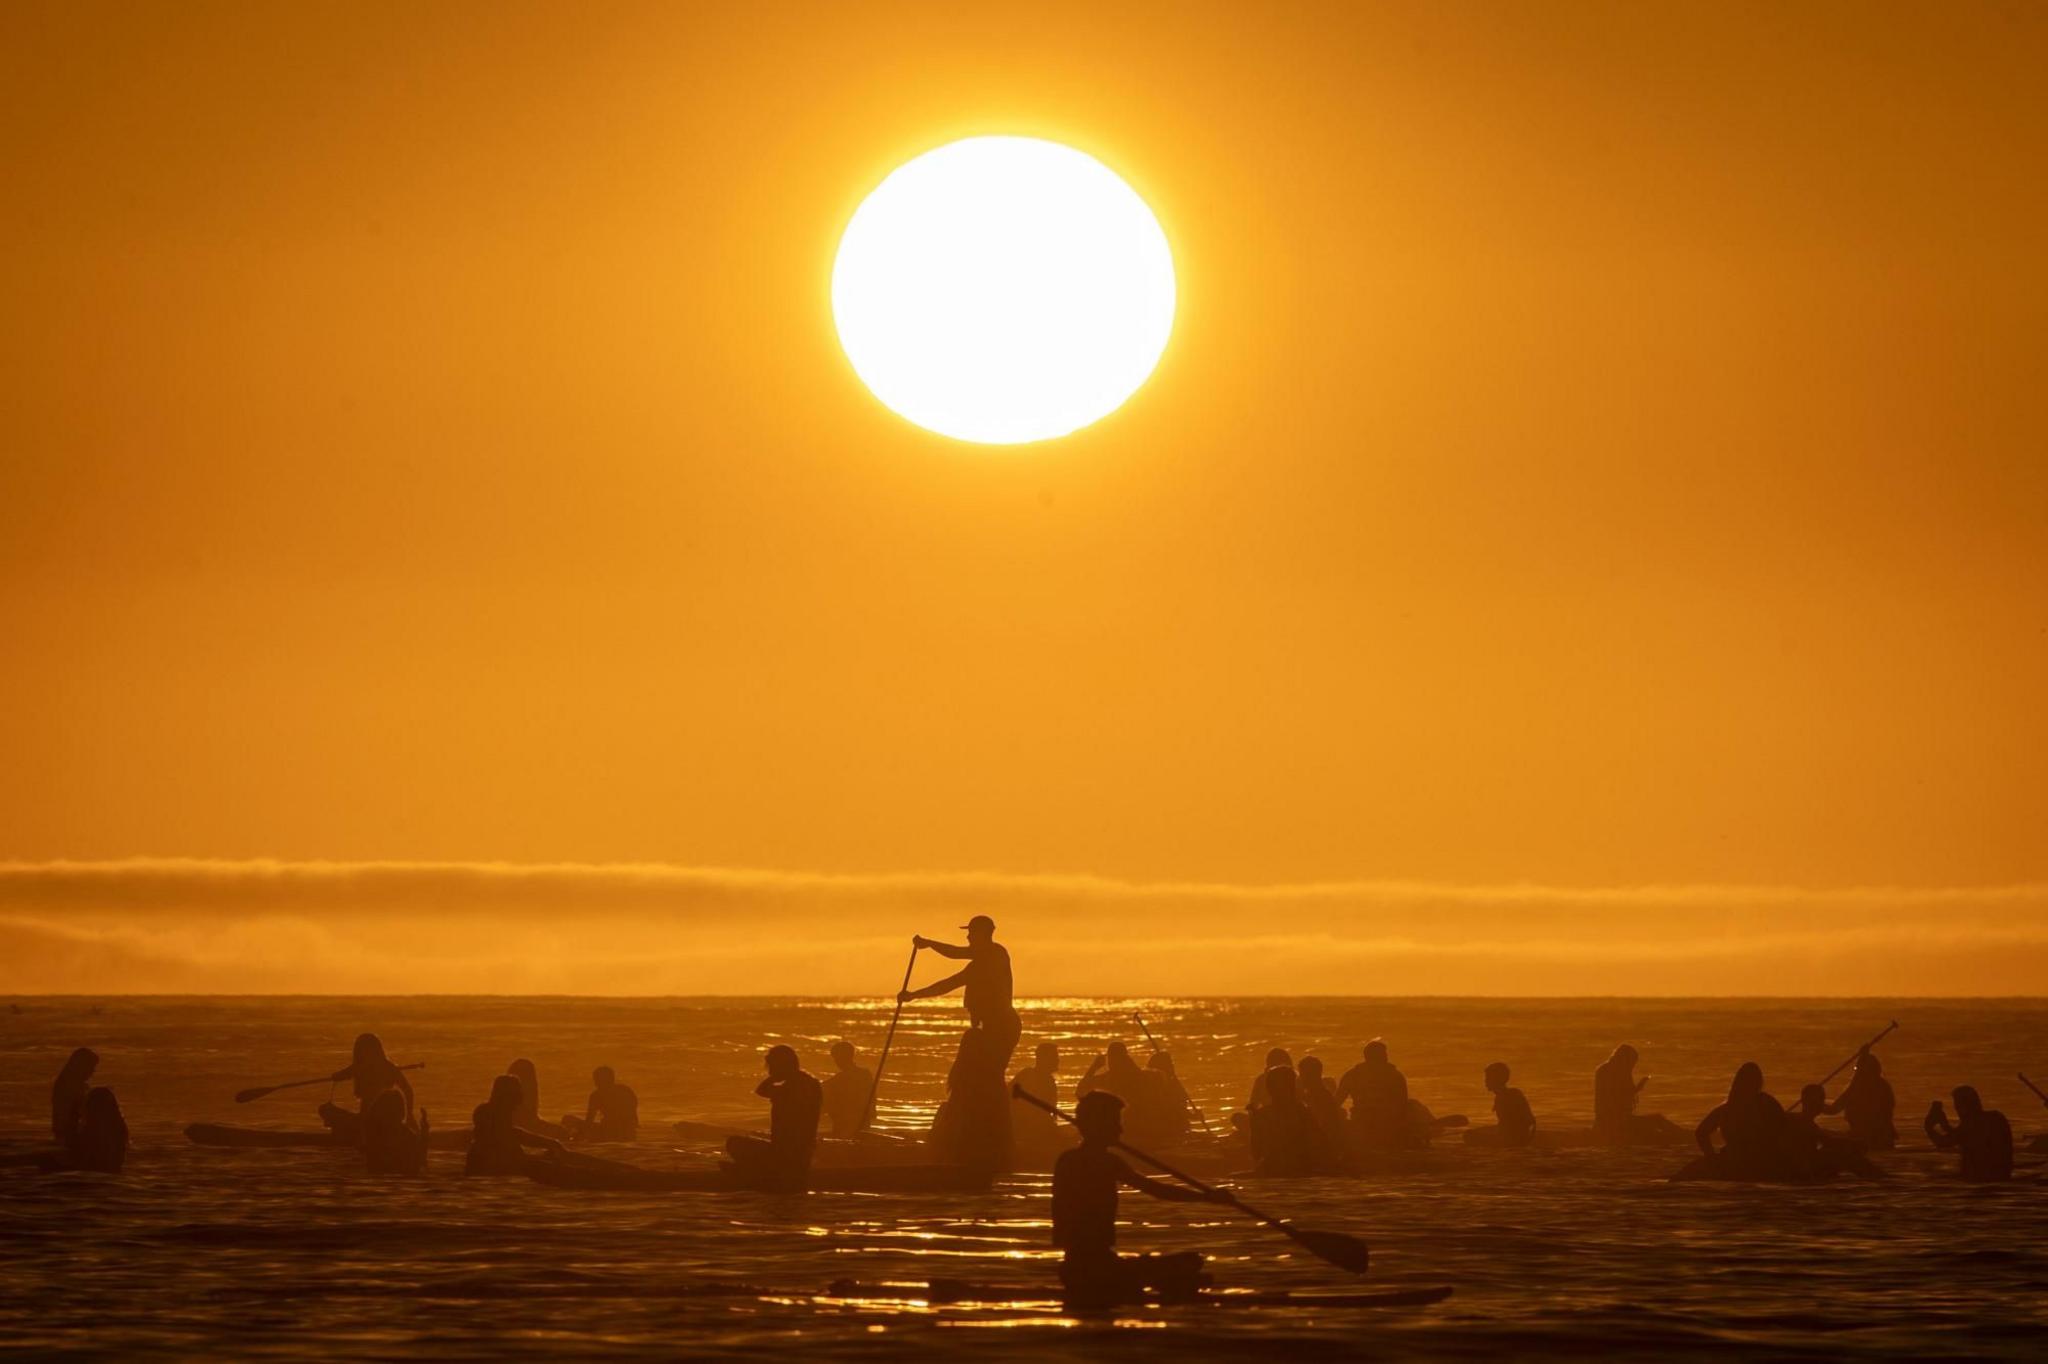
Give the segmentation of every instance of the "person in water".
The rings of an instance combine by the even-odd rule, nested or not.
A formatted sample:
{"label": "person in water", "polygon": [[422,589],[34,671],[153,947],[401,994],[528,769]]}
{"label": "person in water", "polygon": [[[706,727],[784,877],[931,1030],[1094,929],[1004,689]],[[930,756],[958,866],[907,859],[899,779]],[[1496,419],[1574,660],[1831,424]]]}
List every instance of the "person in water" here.
{"label": "person in water", "polygon": [[[1013,1145],[1021,1154],[1043,1155],[1066,1144],[1061,1131],[1062,1125],[1055,1114],[1020,1100],[1012,1100]],[[1056,1043],[1044,1042],[1037,1045],[1033,1064],[1015,1074],[1012,1084],[1050,1107],[1057,1108],[1060,1054]]]}
{"label": "person in water", "polygon": [[587,1101],[583,1116],[565,1115],[561,1124],[572,1140],[580,1143],[631,1142],[637,1138],[638,1116],[637,1096],[632,1089],[618,1081],[614,1070],[608,1066],[600,1066],[593,1071],[594,1088]]}
{"label": "person in water", "polygon": [[1867,1150],[1892,1150],[1897,1144],[1897,1132],[1894,1121],[1895,1097],[1892,1086],[1883,1077],[1883,1069],[1878,1057],[1866,1047],[1860,1051],[1850,1083],[1834,1101],[1826,1105],[1825,1112],[1844,1116],[1851,1135]]}
{"label": "person in water", "polygon": [[352,1062],[329,1077],[333,1082],[350,1081],[358,1109],[352,1113],[330,1102],[321,1105],[319,1112],[324,1124],[340,1136],[360,1144],[364,1138],[364,1119],[373,1103],[388,1091],[399,1094],[403,1122],[410,1126],[415,1095],[407,1077],[388,1057],[377,1034],[365,1033],[355,1039]]}
{"label": "person in water", "polygon": [[1318,1140],[1324,1149],[1334,1152],[1342,1151],[1345,1141],[1345,1120],[1343,1111],[1336,1101],[1333,1083],[1326,1077],[1323,1060],[1315,1056],[1305,1056],[1297,1068],[1301,1101],[1315,1127]]}
{"label": "person in water", "polygon": [[521,1078],[510,1073],[496,1077],[489,1098],[473,1111],[473,1134],[465,1161],[465,1175],[514,1175],[526,1173],[529,1162],[526,1147],[560,1150],[560,1142],[526,1129],[522,1123],[526,1090]]}
{"label": "person in water", "polygon": [[869,1107],[873,1092],[874,1080],[872,1072],[857,1064],[857,1051],[851,1042],[842,1039],[831,1046],[829,1054],[835,1065],[835,1072],[822,1082],[824,1110],[832,1136],[839,1138],[857,1137],[869,1126],[871,1117]]}
{"label": "person in water", "polygon": [[1340,1105],[1348,1100],[1351,1105],[1351,1139],[1360,1148],[1376,1150],[1395,1149],[1413,1144],[1406,1078],[1390,1061],[1385,1041],[1377,1038],[1365,1044],[1362,1061],[1348,1070],[1339,1083],[1336,1096]]}
{"label": "person in water", "polygon": [[1135,1301],[1150,1287],[1169,1300],[1192,1300],[1204,1282],[1201,1255],[1191,1252],[1162,1256],[1122,1257],[1115,1251],[1118,1193],[1120,1184],[1165,1202],[1232,1204],[1232,1196],[1220,1190],[1207,1194],[1136,1174],[1111,1147],[1121,1138],[1123,1101],[1107,1091],[1095,1091],[1079,1100],[1074,1114],[1081,1144],[1060,1154],[1053,1167],[1052,1232],[1054,1245],[1064,1252],[1059,1275],[1068,1301],[1074,1305],[1104,1307]]}
{"label": "person in water", "polygon": [[429,1130],[426,1113],[420,1113],[417,1126],[413,1124],[408,1095],[402,1095],[396,1088],[388,1088],[370,1100],[361,1117],[361,1136],[368,1174],[411,1176],[425,1173]]}
{"label": "person in water", "polygon": [[[1756,1062],[1745,1062],[1735,1074],[1726,1100],[1708,1113],[1695,1128],[1695,1139],[1703,1154],[1739,1178],[1769,1178],[1797,1172],[1786,1170],[1784,1130],[1786,1119],[1782,1105],[1766,1092],[1764,1074]],[[1717,1133],[1723,1140],[1718,1149],[1712,1140]]]}
{"label": "person in water", "polygon": [[1633,1070],[1639,1058],[1635,1047],[1622,1043],[1596,1070],[1594,1080],[1594,1137],[1599,1144],[1615,1146],[1628,1145],[1636,1134],[1635,1110],[1642,1090],[1651,1077],[1634,1077]]}
{"label": "person in water", "polygon": [[2003,1182],[2012,1176],[2014,1145],[2010,1124],[2002,1112],[1985,1108],[1978,1092],[1966,1084],[1951,1091],[1958,1116],[1952,1125],[1940,1100],[1933,1101],[1923,1124],[1926,1135],[1937,1149],[1958,1151],[1961,1177],[1968,1182]]}
{"label": "person in water", "polygon": [[1171,1053],[1161,1050],[1152,1052],[1145,1066],[1143,1091],[1149,1108],[1155,1112],[1159,1139],[1162,1144],[1172,1144],[1185,1138],[1189,1131],[1193,1103],[1177,1074]]}
{"label": "person in water", "polygon": [[1332,1172],[1335,1154],[1322,1143],[1313,1117],[1299,1097],[1298,1074],[1292,1068],[1278,1067],[1268,1074],[1267,1101],[1251,1113],[1250,1134],[1258,1176],[1273,1178],[1296,1178]]}
{"label": "person in water", "polygon": [[561,1135],[561,1127],[541,1117],[541,1094],[535,1065],[530,1059],[520,1058],[509,1063],[505,1073],[519,1081],[520,1094],[515,1116],[516,1125],[526,1132],[550,1136]]}
{"label": "person in water", "polygon": [[1866,1179],[1885,1177],[1883,1170],[1871,1163],[1858,1139],[1829,1132],[1819,1126],[1818,1119],[1830,1110],[1822,1084],[1809,1084],[1803,1087],[1799,1102],[1786,1116],[1783,1150],[1790,1174],[1825,1180],[1845,1171]]}
{"label": "person in water", "polygon": [[51,1097],[51,1118],[52,1138],[59,1146],[68,1148],[81,1116],[81,1110],[99,1061],[97,1054],[89,1048],[78,1048],[69,1057],[53,1083]]}
{"label": "person in water", "polygon": [[1076,1088],[1077,1099],[1093,1092],[1108,1092],[1125,1101],[1124,1122],[1134,1142],[1143,1145],[1171,1144],[1185,1130],[1184,1107],[1169,1107],[1174,1102],[1159,1082],[1159,1077],[1137,1065],[1123,1041],[1111,1041],[1103,1054],[1097,1056]]}
{"label": "person in water", "polygon": [[66,1138],[58,1167],[100,1173],[120,1173],[124,1164],[129,1142],[129,1131],[113,1091],[105,1087],[91,1087],[77,1105],[75,1120]]}
{"label": "person in water", "polygon": [[1504,1147],[1524,1147],[1533,1141],[1537,1125],[1531,1106],[1522,1091],[1509,1085],[1510,1070],[1506,1063],[1497,1061],[1487,1065],[1484,1074],[1484,1086],[1492,1094],[1498,1144]]}
{"label": "person in water", "polygon": [[1267,1102],[1267,1079],[1272,1070],[1277,1067],[1293,1068],[1294,1063],[1289,1052],[1283,1048],[1276,1047],[1269,1050],[1265,1058],[1265,1066],[1254,1079],[1244,1108],[1246,1112],[1253,1111]]}
{"label": "person in water", "polygon": [[949,1097],[934,1125],[936,1139],[955,1161],[974,1168],[998,1170],[1010,1164],[1012,1137],[1006,1072],[1021,1034],[1021,1021],[1013,1003],[1012,967],[1008,951],[994,939],[996,924],[988,915],[975,915],[966,926],[967,945],[957,946],[918,936],[913,939],[916,948],[968,963],[961,971],[925,987],[899,992],[899,1003],[943,996],[959,989],[970,1020],[948,1079]]}
{"label": "person in water", "polygon": [[822,1083],[802,1069],[796,1051],[785,1044],[772,1046],[763,1057],[768,1076],[754,1092],[770,1102],[770,1137],[736,1135],[727,1139],[727,1151],[746,1184],[779,1191],[801,1191],[806,1187],[817,1140],[823,1097]]}

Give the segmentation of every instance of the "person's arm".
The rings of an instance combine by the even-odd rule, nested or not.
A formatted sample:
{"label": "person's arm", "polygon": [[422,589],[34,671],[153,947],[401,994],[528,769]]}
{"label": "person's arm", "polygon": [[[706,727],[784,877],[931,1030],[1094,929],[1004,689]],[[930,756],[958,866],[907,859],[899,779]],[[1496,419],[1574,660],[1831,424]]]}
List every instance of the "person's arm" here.
{"label": "person's arm", "polygon": [[907,1002],[918,999],[939,997],[962,987],[967,981],[968,972],[964,970],[920,989],[902,991],[899,995],[899,1002]]}
{"label": "person's arm", "polygon": [[954,945],[916,935],[913,943],[921,950],[927,950],[947,959],[958,960],[970,960],[975,956],[973,947]]}
{"label": "person's arm", "polygon": [[334,1073],[330,1078],[331,1083],[336,1083],[353,1078],[355,1073],[355,1065],[351,1064]]}
{"label": "person's arm", "polygon": [[772,1099],[777,1087],[777,1081],[771,1077],[765,1079],[759,1084],[754,1092],[756,1096],[766,1099]]}
{"label": "person's arm", "polygon": [[1937,1100],[1932,1103],[1923,1123],[1925,1133],[1934,1146],[1940,1149],[1950,1149],[1956,1144],[1956,1137],[1948,1119],[1942,1101]]}
{"label": "person's arm", "polygon": [[1712,1134],[1719,1130],[1726,1114],[1726,1104],[1715,1106],[1700,1122],[1695,1131],[1696,1142],[1703,1153],[1709,1156],[1718,1154],[1711,1140]]}
{"label": "person's arm", "polygon": [[406,1119],[408,1123],[412,1120],[415,1102],[414,1090],[403,1070],[395,1072],[397,1086],[404,1095],[406,1111]]}
{"label": "person's arm", "polygon": [[597,1118],[599,1107],[599,1096],[597,1091],[593,1090],[586,1103],[586,1110],[583,1121],[587,1125],[594,1124]]}
{"label": "person's arm", "polygon": [[1118,1164],[1118,1181],[1134,1190],[1161,1201],[1191,1203],[1207,1203],[1229,1205],[1236,1201],[1234,1195],[1220,1189],[1206,1193],[1161,1179],[1140,1175],[1119,1159]]}

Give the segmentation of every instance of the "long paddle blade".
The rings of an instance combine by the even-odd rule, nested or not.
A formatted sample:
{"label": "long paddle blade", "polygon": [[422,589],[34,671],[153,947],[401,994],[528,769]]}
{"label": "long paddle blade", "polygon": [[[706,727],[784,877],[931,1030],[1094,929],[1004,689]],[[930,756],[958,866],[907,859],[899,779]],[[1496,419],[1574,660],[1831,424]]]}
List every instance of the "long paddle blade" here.
{"label": "long paddle blade", "polygon": [[1297,1228],[1282,1222],[1279,1227],[1304,1248],[1327,1262],[1356,1275],[1365,1275],[1369,1268],[1369,1248],[1362,1239],[1345,1234],[1323,1230]]}

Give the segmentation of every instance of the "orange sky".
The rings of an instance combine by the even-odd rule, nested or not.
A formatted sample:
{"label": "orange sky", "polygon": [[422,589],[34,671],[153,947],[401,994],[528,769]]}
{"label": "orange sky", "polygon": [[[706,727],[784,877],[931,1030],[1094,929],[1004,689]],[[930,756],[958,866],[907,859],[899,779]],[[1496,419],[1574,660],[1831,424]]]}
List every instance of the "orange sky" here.
{"label": "orange sky", "polygon": [[[135,857],[650,862],[795,871],[1081,873],[1140,881],[1979,886],[2048,881],[2048,418],[2042,403],[2048,315],[2048,9],[2032,5],[625,5],[70,4],[0,8],[0,772],[0,861]],[[867,188],[919,150],[987,131],[1049,135],[1102,157],[1150,201],[1177,253],[1181,313],[1161,370],[1121,413],[1046,446],[979,450],[921,433],[869,398],[836,348],[826,288],[837,233]]]}

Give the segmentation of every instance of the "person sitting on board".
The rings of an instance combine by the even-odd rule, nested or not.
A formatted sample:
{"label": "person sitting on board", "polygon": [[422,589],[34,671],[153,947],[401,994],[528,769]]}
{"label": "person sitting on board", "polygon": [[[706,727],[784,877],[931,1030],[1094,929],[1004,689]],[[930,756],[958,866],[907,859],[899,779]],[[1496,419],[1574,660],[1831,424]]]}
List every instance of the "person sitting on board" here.
{"label": "person sitting on board", "polygon": [[1313,1117],[1299,1097],[1299,1076],[1291,1067],[1277,1067],[1268,1075],[1267,1102],[1252,1113],[1250,1131],[1258,1176],[1273,1178],[1297,1178],[1334,1172],[1334,1153],[1323,1145]]}
{"label": "person sitting on board", "polygon": [[608,1066],[599,1066],[593,1072],[594,1088],[588,1099],[584,1116],[565,1115],[561,1124],[572,1140],[580,1143],[631,1142],[637,1138],[638,1116],[637,1096],[632,1089],[617,1080],[614,1070]]}
{"label": "person sitting on board", "polygon": [[368,1174],[377,1175],[413,1176],[425,1173],[429,1129],[426,1114],[421,1111],[417,1127],[413,1123],[407,1096],[390,1087],[372,1099],[361,1116],[361,1136]]}
{"label": "person sitting on board", "polygon": [[1636,1048],[1622,1043],[1596,1070],[1594,1080],[1594,1138],[1599,1144],[1613,1146],[1628,1145],[1634,1135],[1635,1124],[1634,1113],[1640,1093],[1651,1077],[1636,1078],[1632,1071],[1639,1057]]}
{"label": "person sitting on board", "polygon": [[1185,1127],[1175,1121],[1177,1114],[1166,1112],[1167,1098],[1154,1077],[1137,1065],[1123,1041],[1111,1041],[1076,1086],[1077,1099],[1093,1092],[1110,1092],[1125,1102],[1123,1122],[1133,1141],[1142,1145],[1169,1145]]}
{"label": "person sitting on board", "polygon": [[[1765,1091],[1765,1078],[1760,1066],[1752,1061],[1741,1064],[1733,1079],[1726,1100],[1708,1113],[1695,1128],[1695,1139],[1703,1154],[1738,1178],[1769,1178],[1787,1175],[1783,1135],[1786,1119],[1782,1105]],[[1719,1133],[1724,1144],[1717,1149],[1711,1138]]]}
{"label": "person sitting on board", "polygon": [[1123,1099],[1127,1107],[1136,1101],[1136,1097],[1143,1084],[1143,1071],[1130,1056],[1127,1045],[1118,1039],[1107,1044],[1104,1052],[1097,1055],[1076,1087],[1077,1099],[1100,1089]]}
{"label": "person sitting on board", "polygon": [[46,1171],[64,1169],[102,1173],[120,1173],[124,1164],[129,1142],[129,1131],[113,1091],[105,1087],[93,1087],[87,1090],[75,1109],[75,1120],[65,1138],[62,1152],[39,1161]]}
{"label": "person sitting on board", "polygon": [[1327,1078],[1322,1058],[1306,1055],[1297,1067],[1298,1087],[1301,1100],[1315,1127],[1318,1138],[1326,1150],[1339,1153],[1345,1145],[1345,1121],[1343,1111],[1337,1103],[1333,1083]]}
{"label": "person sitting on board", "polygon": [[1509,1085],[1510,1070],[1506,1063],[1497,1061],[1487,1065],[1484,1074],[1484,1086],[1493,1096],[1493,1111],[1496,1116],[1497,1145],[1504,1147],[1523,1147],[1532,1144],[1537,1125],[1531,1106],[1522,1091]]}
{"label": "person sitting on board", "polygon": [[1385,1041],[1377,1038],[1365,1044],[1362,1061],[1347,1071],[1340,1081],[1336,1096],[1340,1105],[1348,1100],[1351,1105],[1350,1133],[1353,1144],[1367,1150],[1396,1149],[1416,1144],[1405,1076],[1390,1062]]}
{"label": "person sitting on board", "polygon": [[873,1091],[874,1077],[871,1071],[857,1064],[857,1051],[852,1043],[842,1039],[831,1046],[829,1054],[835,1065],[835,1072],[822,1082],[824,1110],[830,1127],[830,1134],[837,1139],[858,1137],[870,1124],[869,1106]]}
{"label": "person sitting on board", "polygon": [[319,1114],[324,1124],[342,1138],[361,1145],[364,1135],[364,1117],[373,1103],[385,1093],[394,1091],[400,1095],[404,1122],[411,1123],[414,1093],[407,1076],[388,1058],[377,1034],[364,1033],[354,1041],[352,1063],[330,1076],[332,1082],[350,1081],[357,1104],[357,1111],[352,1113],[330,1102],[320,1105]]}
{"label": "person sitting on board", "polygon": [[806,1186],[817,1141],[824,1086],[801,1068],[798,1054],[786,1044],[777,1044],[767,1051],[764,1058],[767,1077],[754,1092],[770,1102],[770,1136],[735,1135],[727,1139],[726,1148],[743,1181],[751,1186],[780,1191],[802,1191]]}
{"label": "person sitting on board", "polygon": [[1819,1126],[1818,1119],[1830,1110],[1821,1084],[1809,1084],[1803,1087],[1799,1101],[1785,1116],[1784,1147],[1788,1167],[1796,1174],[1823,1180],[1844,1172],[1866,1179],[1883,1178],[1885,1172],[1870,1162],[1861,1143],[1853,1137],[1830,1132]]}
{"label": "person sitting on board", "polygon": [[1144,1070],[1142,1091],[1148,1108],[1154,1116],[1152,1122],[1161,1144],[1169,1145],[1182,1141],[1189,1133],[1192,1101],[1179,1078],[1170,1052],[1160,1050],[1151,1053]]}
{"label": "person sitting on board", "polygon": [[1254,1079],[1244,1107],[1229,1117],[1234,1136],[1248,1145],[1251,1124],[1250,1115],[1267,1102],[1267,1075],[1276,1066],[1293,1067],[1291,1054],[1284,1048],[1274,1047],[1266,1053],[1265,1066]]}
{"label": "person sitting on board", "polygon": [[1849,1084],[1836,1099],[1826,1106],[1825,1113],[1843,1113],[1851,1135],[1867,1150],[1892,1150],[1898,1142],[1895,1121],[1895,1095],[1891,1084],[1884,1079],[1881,1060],[1866,1046],[1860,1052]]}
{"label": "person sitting on board", "polygon": [[1293,1068],[1294,1064],[1290,1054],[1285,1048],[1276,1047],[1269,1050],[1265,1058],[1265,1066],[1254,1079],[1244,1108],[1246,1112],[1253,1111],[1267,1102],[1267,1077],[1275,1067]]}
{"label": "person sitting on board", "polygon": [[520,1083],[520,1098],[513,1122],[522,1130],[539,1136],[558,1137],[565,1135],[564,1129],[540,1116],[541,1097],[536,1067],[531,1060],[520,1058],[509,1063],[505,1073],[515,1078]]}
{"label": "person sitting on board", "polygon": [[1951,1091],[1958,1117],[1952,1125],[1940,1100],[1933,1101],[1923,1124],[1927,1136],[1937,1149],[1958,1151],[1961,1177],[1968,1182],[2001,1182],[2010,1179],[2013,1166],[2014,1144],[2010,1124],[2002,1112],[1985,1108],[1977,1090],[1965,1084]]}
{"label": "person sitting on board", "polygon": [[[1041,1157],[1066,1145],[1061,1124],[1055,1114],[1014,1098],[1011,1109],[1014,1145],[1021,1154]],[[1056,1043],[1044,1042],[1037,1045],[1033,1065],[1017,1072],[1012,1084],[1052,1108],[1057,1108],[1060,1055]]]}
{"label": "person sitting on board", "polygon": [[1061,1153],[1054,1165],[1052,1199],[1052,1243],[1064,1252],[1059,1275],[1068,1302],[1078,1306],[1111,1306],[1138,1300],[1147,1288],[1155,1289],[1167,1300],[1187,1301],[1195,1297],[1206,1278],[1199,1252],[1121,1258],[1115,1250],[1119,1184],[1165,1202],[1230,1204],[1233,1197],[1220,1190],[1207,1194],[1135,1173],[1111,1147],[1121,1139],[1123,1102],[1110,1092],[1096,1091],[1078,1100],[1074,1121],[1080,1133],[1080,1145]]}
{"label": "person sitting on board", "polygon": [[521,1121],[524,1101],[524,1085],[519,1077],[510,1073],[495,1078],[489,1098],[474,1109],[472,1138],[465,1158],[465,1175],[514,1175],[526,1173],[529,1161],[527,1146],[560,1150],[560,1142],[525,1129]]}
{"label": "person sitting on board", "polygon": [[1008,950],[995,941],[995,921],[987,915],[976,915],[964,926],[968,942],[961,947],[916,935],[913,945],[949,959],[968,962],[961,971],[924,987],[899,991],[898,1002],[940,997],[959,989],[970,1020],[948,1077],[948,1098],[934,1122],[934,1134],[950,1158],[963,1165],[994,1171],[1010,1164],[1012,1136],[1006,1073],[1021,1034],[1021,1020],[1014,1006],[1012,968]]}
{"label": "person sitting on board", "polygon": [[61,1147],[69,1147],[81,1116],[82,1106],[90,1087],[90,1082],[100,1059],[90,1048],[78,1048],[69,1057],[53,1083],[51,1097],[51,1116],[52,1138]]}

